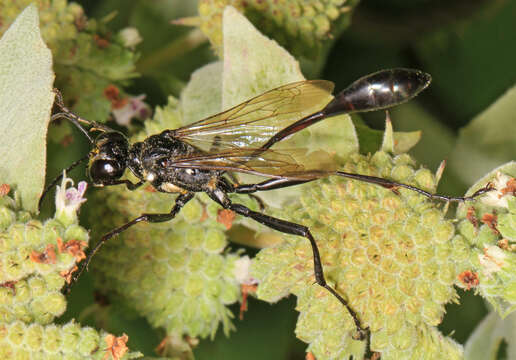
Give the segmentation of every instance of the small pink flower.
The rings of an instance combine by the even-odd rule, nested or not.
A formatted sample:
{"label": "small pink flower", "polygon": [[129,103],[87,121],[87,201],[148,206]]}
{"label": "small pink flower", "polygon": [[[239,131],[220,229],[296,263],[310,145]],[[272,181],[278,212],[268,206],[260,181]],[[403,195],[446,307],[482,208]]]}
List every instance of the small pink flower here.
{"label": "small pink flower", "polygon": [[63,171],[63,178],[61,184],[61,186],[57,186],[55,203],[56,207],[56,211],[57,215],[64,214],[68,218],[74,218],[76,214],[80,207],[87,199],[83,197],[87,188],[87,183],[84,181],[79,182],[77,189],[73,187],[67,188],[68,184],[73,184],[73,180],[66,177],[66,173],[67,172]]}
{"label": "small pink flower", "polygon": [[112,110],[113,115],[118,125],[124,126],[128,126],[132,118],[135,118],[143,120],[150,115],[150,109],[149,105],[144,102],[146,95],[143,94],[138,96],[130,98],[128,102],[122,107],[117,109]]}

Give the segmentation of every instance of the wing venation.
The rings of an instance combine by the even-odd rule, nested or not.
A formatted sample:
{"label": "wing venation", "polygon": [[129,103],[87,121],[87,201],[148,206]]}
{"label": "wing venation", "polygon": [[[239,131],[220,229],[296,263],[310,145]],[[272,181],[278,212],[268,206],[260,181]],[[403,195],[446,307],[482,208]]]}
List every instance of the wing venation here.
{"label": "wing venation", "polygon": [[205,151],[238,148],[258,148],[279,131],[291,124],[303,118],[320,110],[332,99],[333,83],[325,80],[309,80],[288,84],[269,91],[225,111],[184,127],[175,130],[173,135]]}

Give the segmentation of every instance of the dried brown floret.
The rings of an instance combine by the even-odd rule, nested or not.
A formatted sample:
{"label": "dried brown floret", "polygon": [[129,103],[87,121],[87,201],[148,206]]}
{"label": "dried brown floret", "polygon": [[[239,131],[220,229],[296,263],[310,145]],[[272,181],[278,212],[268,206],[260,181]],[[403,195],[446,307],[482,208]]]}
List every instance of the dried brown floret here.
{"label": "dried brown floret", "polygon": [[55,248],[53,244],[48,244],[44,251],[42,252],[38,252],[34,250],[32,251],[30,255],[30,259],[34,262],[39,263],[51,264],[55,264],[56,262],[56,257]]}
{"label": "dried brown floret", "polygon": [[218,210],[217,221],[218,222],[225,226],[228,231],[232,226],[232,224],[236,216],[234,212],[228,209],[224,209],[219,211]]}
{"label": "dried brown floret", "polygon": [[498,235],[500,233],[499,232],[496,226],[497,226],[497,214],[487,213],[482,216],[481,221],[489,227],[494,233]]}
{"label": "dried brown floret", "polygon": [[10,192],[10,186],[7,184],[1,184],[0,187],[0,197],[2,197],[6,195]]}
{"label": "dried brown floret", "polygon": [[128,348],[126,344],[128,340],[128,336],[124,333],[121,337],[116,337],[112,334],[108,334],[105,338],[105,340],[108,346],[106,349],[106,353],[103,359],[106,360],[110,358],[110,355],[113,360],[118,360],[122,358],[126,352],[127,352]]}
{"label": "dried brown floret", "polygon": [[466,290],[470,290],[470,289],[479,285],[479,281],[478,274],[469,270],[467,270],[458,275],[458,277],[459,281],[465,286]]}

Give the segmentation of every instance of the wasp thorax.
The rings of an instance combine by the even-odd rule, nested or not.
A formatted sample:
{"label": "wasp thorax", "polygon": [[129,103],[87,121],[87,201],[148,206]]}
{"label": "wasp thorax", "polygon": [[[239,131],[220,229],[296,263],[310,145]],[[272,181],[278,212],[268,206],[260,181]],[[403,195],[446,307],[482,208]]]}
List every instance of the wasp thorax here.
{"label": "wasp thorax", "polygon": [[89,175],[92,181],[96,185],[101,185],[108,184],[113,181],[119,179],[123,174],[127,165],[129,143],[123,134],[116,132],[107,132],[99,135],[95,141],[95,149],[90,160],[89,171]]}

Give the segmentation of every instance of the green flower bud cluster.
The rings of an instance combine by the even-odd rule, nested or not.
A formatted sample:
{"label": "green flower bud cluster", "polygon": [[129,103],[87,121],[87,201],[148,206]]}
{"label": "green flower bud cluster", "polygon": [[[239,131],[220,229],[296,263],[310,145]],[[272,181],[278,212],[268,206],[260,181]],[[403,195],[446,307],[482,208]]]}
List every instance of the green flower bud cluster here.
{"label": "green flower bud cluster", "polygon": [[[165,328],[168,336],[187,335],[193,337],[213,336],[221,322],[226,333],[232,328],[231,319],[233,315],[226,306],[237,301],[240,296],[240,286],[237,274],[241,260],[238,254],[227,253],[226,222],[219,219],[221,208],[205,195],[199,194],[186,204],[174,220],[161,223],[139,223],[107,242],[93,261],[92,266],[100,274],[97,278],[97,286],[109,295],[113,294],[146,317],[153,326]],[[95,229],[95,237],[100,237],[102,233],[111,230],[144,213],[169,213],[174,204],[175,195],[157,192],[148,184],[132,192],[120,186],[107,188],[96,192],[104,205],[99,206],[92,221],[101,223],[100,229]],[[181,124],[176,101],[172,99],[166,109],[157,109],[154,120],[146,122],[146,130],[134,136],[133,141],[140,140],[167,128],[176,128]]]}
{"label": "green flower bud cluster", "polygon": [[88,239],[87,231],[75,223],[65,225],[59,218],[50,219],[44,222],[32,219],[29,213],[21,210],[14,199],[8,196],[1,196],[0,202],[0,323],[10,323],[16,320],[20,320],[27,323],[36,322],[43,324],[47,324],[53,321],[55,317],[60,315],[66,310],[66,301],[60,290],[75,268],[76,262],[84,256],[83,248],[87,245]]}
{"label": "green flower bud cluster", "polygon": [[487,300],[501,316],[507,316],[516,309],[516,252],[516,198],[515,194],[516,186],[515,174],[507,174],[499,172],[489,179],[495,189],[486,195],[479,201],[459,207],[457,216],[460,221],[458,225],[459,232],[472,250],[464,273],[459,278],[458,285],[466,289],[473,289]]}
{"label": "green flower bud cluster", "polygon": [[[18,192],[14,192],[14,198],[3,194],[10,192],[9,186],[2,185],[0,200],[0,358],[17,360],[26,359],[128,359],[139,357],[140,353],[127,353],[127,336],[118,337],[86,327],[82,328],[78,324],[71,322],[65,325],[50,324],[66,310],[66,299],[60,290],[77,269],[76,262],[86,257],[83,251],[88,242],[88,232],[78,225],[76,216],[72,218],[63,210],[53,218],[43,222],[33,219],[29,213],[21,209]],[[68,180],[63,182],[58,192],[65,192]],[[73,188],[65,193],[71,196],[75,194]],[[65,206],[76,206],[67,202]]]}
{"label": "green flower bud cluster", "polygon": [[[134,65],[136,58],[134,51],[124,45],[123,37],[119,34],[113,35],[105,28],[105,24],[87,19],[80,5],[62,0],[51,1],[47,0],[35,1],[39,9],[40,19],[40,26],[43,39],[52,51],[54,60],[54,70],[57,74],[56,81],[56,87],[62,91],[67,102],[74,103],[73,110],[83,116],[101,121],[106,120],[117,99],[108,98],[103,92],[112,84],[120,84],[125,80],[135,76]],[[8,0],[0,2],[0,36],[25,7],[34,2],[33,0]]]}
{"label": "green flower bud cluster", "polygon": [[[48,44],[55,44],[60,41],[73,39],[77,36],[78,30],[75,22],[84,16],[81,6],[75,3],[67,4],[67,0],[48,1],[50,0],[41,0],[35,2],[39,9],[42,36]],[[3,33],[9,26],[12,21],[18,16],[20,12],[35,1],[25,0],[19,1],[3,1],[0,5],[0,14],[1,20],[0,33]]]}
{"label": "green flower bud cluster", "polygon": [[[442,206],[415,192],[404,188],[388,189],[380,186],[334,176],[301,186],[300,202],[288,205],[274,215],[309,227],[319,247],[327,281],[346,299],[357,314],[363,326],[371,330],[371,350],[382,353],[382,359],[413,359],[415,354],[439,354],[445,350],[449,358],[461,358],[461,346],[445,337],[435,328],[442,320],[445,304],[458,298],[453,286],[468,256],[466,243],[460,236],[456,236],[454,224],[446,219]],[[252,265],[251,275],[259,281],[257,296],[266,301],[273,302],[293,292],[298,298],[297,309],[300,313],[296,331],[298,337],[309,344],[308,350],[318,359],[363,358],[364,343],[351,338],[355,331],[354,322],[344,306],[328,292],[314,283],[312,250],[306,238],[287,235],[283,244],[260,251]],[[435,176],[426,169],[417,169],[413,160],[406,154],[396,156],[380,151],[371,156],[353,155],[340,167],[342,171],[386,178],[413,185],[434,193],[437,184]]]}
{"label": "green flower bud cluster", "polygon": [[513,195],[507,202],[507,208],[505,212],[498,214],[498,222],[497,227],[502,237],[512,242],[516,242],[516,196]]}
{"label": "green flower bud cluster", "polygon": [[207,35],[217,51],[222,48],[222,14],[224,7],[230,5],[246,15],[253,24],[263,33],[273,38],[295,55],[303,55],[309,58],[314,58],[323,45],[336,36],[346,27],[350,24],[352,10],[357,4],[358,0],[320,0],[307,2],[303,0],[288,1],[284,0],[226,0],[222,1],[216,0],[200,0],[199,5],[199,21],[201,30]]}
{"label": "green flower bud cluster", "polygon": [[0,358],[16,360],[29,359],[54,360],[52,359],[75,360],[85,359],[92,360],[96,359],[100,360],[113,359],[119,360],[137,358],[141,354],[135,353],[128,353],[123,337],[117,338],[103,331],[99,332],[89,327],[81,327],[72,321],[64,325],[43,325],[34,323],[29,325],[21,321],[16,321],[9,324],[0,324]]}

